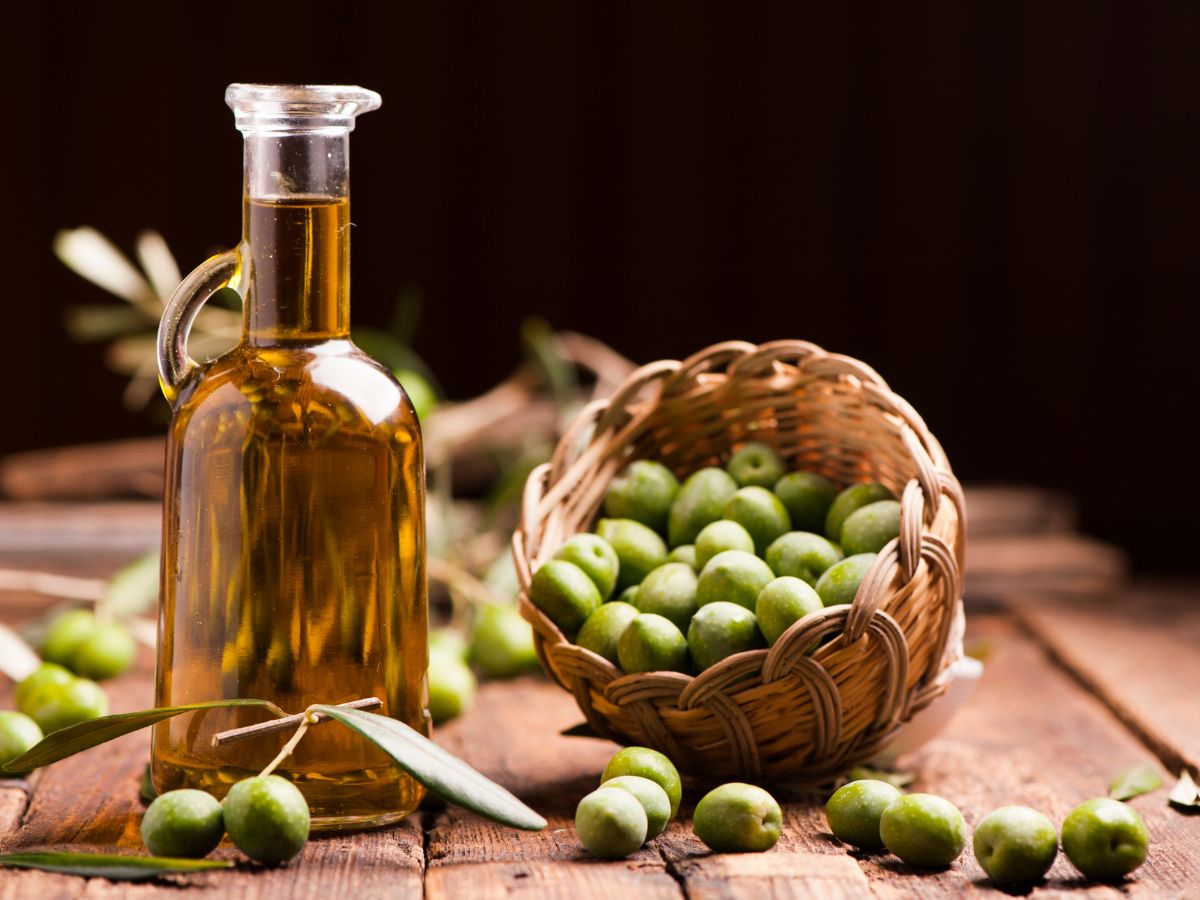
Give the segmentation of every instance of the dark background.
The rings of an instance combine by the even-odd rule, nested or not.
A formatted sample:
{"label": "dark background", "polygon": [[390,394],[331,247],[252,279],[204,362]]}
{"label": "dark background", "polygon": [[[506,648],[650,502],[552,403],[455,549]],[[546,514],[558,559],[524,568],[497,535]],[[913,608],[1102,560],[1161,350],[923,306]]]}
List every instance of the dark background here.
{"label": "dark background", "polygon": [[400,284],[417,284],[427,300],[416,347],[454,398],[479,393],[508,373],[520,358],[519,323],[530,314],[601,338],[637,361],[685,355],[719,339],[800,337],[867,360],[923,413],[964,481],[1011,480],[1061,487],[1083,498],[1084,529],[1131,547],[1139,570],[1194,570],[1198,480],[1190,474],[1196,323],[1200,7],[1195,4],[1005,3],[869,6],[839,3],[249,4],[54,4],[31,6],[5,42],[8,96],[5,337],[0,372],[6,385],[0,452],[152,432],[155,424],[121,406],[122,379],[103,368],[101,346],[75,346],[62,329],[63,308],[107,296],[60,266],[49,251],[55,229],[90,223],[129,251],[141,227],[160,229],[186,270],[239,236],[240,140],[221,95],[228,81],[355,82],[382,92],[384,108],[361,119],[354,142],[354,321],[384,326]]}

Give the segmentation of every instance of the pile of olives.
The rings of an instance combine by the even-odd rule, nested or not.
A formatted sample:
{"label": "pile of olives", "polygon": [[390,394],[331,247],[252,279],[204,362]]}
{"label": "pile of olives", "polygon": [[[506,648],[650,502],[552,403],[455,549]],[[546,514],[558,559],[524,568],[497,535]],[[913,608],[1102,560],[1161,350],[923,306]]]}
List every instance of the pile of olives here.
{"label": "pile of olives", "polygon": [[[839,788],[828,801],[825,812],[831,831],[840,840],[865,850],[888,850],[910,865],[920,868],[943,868],[958,858],[966,844],[966,824],[960,811],[944,798],[926,793],[902,794],[896,787],[878,780],[858,780]],[[1096,881],[1117,881],[1144,863],[1148,850],[1148,832],[1138,813],[1126,804],[1109,798],[1094,798],[1076,807],[1065,819],[1062,828],[1062,847],[1069,860],[1087,877]],[[1028,888],[1043,877],[1057,857],[1059,836],[1052,822],[1043,814],[1027,806],[1004,806],[986,815],[974,830],[973,849],[977,861],[994,883],[1006,889]]]}
{"label": "pile of olives", "polygon": [[280,864],[299,854],[307,842],[311,823],[307,801],[293,783],[277,775],[259,775],[235,783],[221,803],[207,792],[194,789],[180,789],[167,792],[154,799],[145,812],[140,829],[144,845],[154,856],[202,858],[216,848],[227,832],[233,844],[251,859],[264,864]]}
{"label": "pile of olives", "polygon": [[[618,752],[606,765],[597,788],[578,803],[575,819],[576,832],[584,848],[600,858],[622,858],[634,852],[661,833],[677,813],[682,796],[682,782],[675,766],[666,755],[646,747],[628,747]],[[698,803],[693,816],[693,830],[697,837],[716,852],[759,852],[771,849],[779,839],[783,817],[779,805],[763,788],[741,783],[729,783],[713,789]]]}
{"label": "pile of olives", "polygon": [[0,711],[0,766],[18,757],[36,745],[45,735],[72,725],[107,715],[109,711],[107,696],[95,680],[115,677],[129,668],[136,656],[136,647],[132,637],[123,625],[113,622],[99,622],[89,610],[75,609],[56,617],[49,627],[39,648],[44,663],[17,685],[15,696],[17,711]]}
{"label": "pile of olives", "polygon": [[735,653],[771,646],[798,620],[825,607],[851,603],[877,553],[900,532],[900,504],[889,487],[868,481],[842,489],[820,474],[802,471],[788,473],[780,455],[763,443],[749,443],[733,454],[724,469],[711,467],[694,472],[680,484],[672,472],[659,462],[644,459],[631,463],[610,483],[595,534],[575,534],[534,575],[528,597],[572,640],[629,673],[656,671],[701,672]]}

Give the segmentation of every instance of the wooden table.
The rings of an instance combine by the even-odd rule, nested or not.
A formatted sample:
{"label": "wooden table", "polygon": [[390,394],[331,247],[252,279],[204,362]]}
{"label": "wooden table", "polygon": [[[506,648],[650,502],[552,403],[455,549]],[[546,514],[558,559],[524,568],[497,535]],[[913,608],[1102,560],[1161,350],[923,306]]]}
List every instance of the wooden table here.
{"label": "wooden table", "polygon": [[[574,805],[593,785],[615,745],[595,739],[559,736],[559,731],[582,720],[570,697],[544,680],[531,677],[482,685],[473,712],[438,731],[437,739],[547,815],[551,826],[536,835],[493,825],[459,809],[432,809],[415,814],[398,827],[360,835],[315,837],[297,860],[282,868],[264,869],[246,863],[227,845],[216,854],[240,861],[237,869],[133,885],[0,868],[0,898],[186,896],[192,897],[457,898],[524,896],[603,897],[939,897],[998,893],[986,882],[969,849],[951,869],[936,873],[915,872],[888,855],[849,851],[829,835],[819,802],[797,792],[776,791],[785,808],[785,833],[776,848],[765,854],[713,855],[690,834],[689,814],[700,793],[690,785],[679,818],[664,834],[626,861],[597,861],[582,851],[571,826]],[[920,773],[914,788],[940,793],[959,805],[971,826],[996,806],[1015,802],[1035,806],[1059,822],[1073,805],[1104,792],[1111,775],[1139,761],[1158,761],[1168,782],[1181,764],[1200,765],[1200,600],[1194,587],[1144,587],[1107,600],[1068,607],[1032,598],[1010,609],[970,615],[968,643],[988,645],[985,676],[945,734],[903,763]],[[148,754],[148,733],[142,731],[47,768],[24,782],[0,782],[0,846],[7,850],[54,847],[140,852],[138,785]],[[1149,859],[1132,880],[1116,888],[1087,884],[1061,856],[1035,897],[1200,897],[1200,818],[1173,811],[1161,791],[1134,800],[1153,837]],[[109,684],[114,712],[151,706],[152,661],[147,650],[135,671]],[[0,595],[0,616],[10,623],[37,612],[41,599],[10,594]],[[11,707],[11,685],[0,675],[0,708]]]}

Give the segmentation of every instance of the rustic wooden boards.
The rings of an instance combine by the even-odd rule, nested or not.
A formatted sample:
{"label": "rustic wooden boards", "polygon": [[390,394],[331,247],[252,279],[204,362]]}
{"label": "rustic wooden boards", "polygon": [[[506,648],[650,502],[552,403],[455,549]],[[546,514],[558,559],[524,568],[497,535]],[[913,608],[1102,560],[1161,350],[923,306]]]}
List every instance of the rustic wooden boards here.
{"label": "rustic wooden boards", "polygon": [[[287,866],[270,870],[250,864],[226,842],[214,855],[239,861],[237,870],[168,878],[156,883],[112,884],[102,879],[85,879],[39,872],[0,868],[0,900],[22,900],[26,898],[92,896],[142,898],[162,896],[174,885],[188,885],[188,896],[273,900],[279,898],[326,900],[333,898],[421,898],[423,891],[424,837],[419,813],[396,827],[363,835],[319,836],[310,841],[300,858]],[[137,796],[142,772],[149,755],[149,732],[142,730],[35,773],[28,782],[0,781],[0,847],[7,851],[37,848],[144,853],[139,831],[142,808]],[[144,649],[136,672],[107,685],[114,713],[152,706],[153,660]],[[11,708],[11,684],[0,689],[0,708]]]}
{"label": "rustic wooden boards", "polygon": [[1185,765],[1200,777],[1200,586],[1185,583],[1149,589],[1142,587],[1111,595],[1099,609],[1096,603],[1064,605],[1033,596],[1017,608],[1021,621],[1052,655],[1119,716],[1123,722],[1147,743],[1174,775]]}
{"label": "rustic wooden boards", "polygon": [[[582,850],[570,825],[575,803],[592,788],[615,745],[595,739],[559,737],[558,731],[581,720],[570,696],[544,681],[533,678],[482,685],[474,711],[439,731],[437,739],[546,814],[551,827],[536,835],[493,825],[455,808],[430,808],[394,828],[366,834],[315,838],[297,862],[269,871],[242,863],[237,869],[151,884],[121,885],[34,872],[0,871],[0,900],[39,896],[153,897],[184,883],[193,895],[231,897],[418,897],[434,898],[531,896],[692,898],[763,897],[947,897],[971,894],[1002,896],[987,884],[969,852],[942,873],[915,873],[888,855],[850,852],[828,835],[820,803],[801,793],[776,790],[785,807],[786,832],[773,852],[748,855],[711,855],[691,834],[687,816],[703,789],[689,784],[681,816],[666,833],[627,861],[595,861]],[[921,774],[914,788],[935,791],[959,804],[971,826],[995,806],[1016,802],[1040,807],[1058,822],[1076,802],[1104,792],[1111,774],[1153,755],[1077,679],[1057,666],[1042,646],[1005,615],[972,617],[969,634],[991,645],[983,680],[944,735],[901,765],[913,765]],[[0,845],[7,849],[58,846],[139,852],[137,782],[149,747],[143,732],[53,766],[31,778],[28,809],[23,784],[0,782]],[[1133,880],[1118,889],[1085,884],[1063,858],[1033,896],[1064,897],[1173,896],[1200,882],[1200,819],[1170,811],[1163,791],[1134,800],[1154,838],[1150,859]],[[137,672],[110,685],[115,709],[130,709],[150,703],[150,660],[146,654]],[[1117,659],[1127,638],[1106,632],[1101,622],[1097,634],[1080,640],[1107,641]],[[1130,667],[1159,640],[1148,630],[1142,649],[1132,648]],[[1178,724],[1164,712],[1158,727],[1173,737]],[[9,703],[8,686],[0,688],[0,708]],[[217,853],[239,860],[228,846]],[[1056,626],[1055,633],[1073,633],[1072,627]]]}

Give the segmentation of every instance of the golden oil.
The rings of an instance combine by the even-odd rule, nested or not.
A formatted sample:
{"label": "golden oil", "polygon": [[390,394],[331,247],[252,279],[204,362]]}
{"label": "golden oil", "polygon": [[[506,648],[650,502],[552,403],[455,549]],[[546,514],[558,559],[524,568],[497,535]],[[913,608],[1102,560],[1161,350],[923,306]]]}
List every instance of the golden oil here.
{"label": "golden oil", "polygon": [[[290,197],[245,200],[244,275],[248,280],[242,344],[196,371],[180,392],[168,438],[156,706],[167,706],[227,698],[260,698],[295,714],[312,703],[337,703],[374,696],[383,702],[382,712],[425,732],[427,647],[424,560],[424,467],[420,429],[410,403],[390,373],[349,341],[348,300],[349,204],[345,198]],[[366,827],[393,821],[416,809],[422,789],[373,744],[334,721],[312,727],[277,773],[293,780],[309,800],[314,828]],[[159,724],[154,728],[152,778],[156,791],[195,786],[222,797],[233,782],[262,770],[290,735],[286,731],[213,749],[212,734],[272,718],[266,711],[240,709],[188,714]]]}

